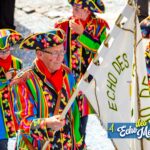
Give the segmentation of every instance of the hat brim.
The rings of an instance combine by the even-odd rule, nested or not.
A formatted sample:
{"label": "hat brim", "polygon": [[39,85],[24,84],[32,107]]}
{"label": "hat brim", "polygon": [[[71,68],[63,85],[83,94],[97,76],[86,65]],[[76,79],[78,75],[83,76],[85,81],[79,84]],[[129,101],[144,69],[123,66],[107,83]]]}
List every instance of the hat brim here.
{"label": "hat brim", "polygon": [[4,35],[0,34],[1,37],[0,38],[1,39],[0,50],[3,50],[8,49],[8,48],[13,46],[17,43],[22,39],[22,35],[18,32],[14,30],[10,29],[0,29],[0,33],[2,33],[2,32],[6,34]]}
{"label": "hat brim", "polygon": [[99,0],[95,2],[94,0],[68,0],[68,2],[72,5],[76,5],[74,4],[78,5],[76,6],[81,5],[83,9],[87,9],[88,7],[89,11],[91,11],[93,13],[104,13],[105,11],[105,6],[103,2],[104,1]]}
{"label": "hat brim", "polygon": [[20,45],[20,48],[23,49],[23,48],[27,50],[43,50],[47,48],[56,46],[62,44],[64,41],[65,36],[64,35],[64,31],[60,29],[53,29],[55,30],[51,30],[45,33],[36,33],[29,36],[22,41]]}

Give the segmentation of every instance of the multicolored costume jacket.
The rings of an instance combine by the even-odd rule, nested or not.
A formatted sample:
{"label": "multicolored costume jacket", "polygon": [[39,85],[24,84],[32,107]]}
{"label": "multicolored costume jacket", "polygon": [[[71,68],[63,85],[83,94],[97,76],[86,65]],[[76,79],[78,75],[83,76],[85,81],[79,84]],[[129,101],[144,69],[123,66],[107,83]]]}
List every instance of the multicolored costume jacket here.
{"label": "multicolored costume jacket", "polygon": [[145,56],[146,61],[147,73],[148,77],[149,91],[150,89],[150,16],[149,16],[143,20],[140,24],[142,35],[143,39],[145,42],[144,41],[145,45],[147,43],[146,47]]}
{"label": "multicolored costume jacket", "polygon": [[[56,28],[60,28],[64,30],[67,35],[65,44],[65,48],[67,52],[66,54],[65,61],[66,64],[71,70],[75,76],[77,80],[78,81],[79,81],[81,77],[85,72],[89,64],[96,53],[99,47],[106,37],[106,28],[109,28],[107,22],[104,20],[99,18],[99,19],[94,16],[90,16],[86,21],[82,23],[85,29],[83,33],[84,34],[79,35],[72,30],[69,26],[69,22],[75,18],[71,17],[69,19],[58,22],[55,26]],[[77,22],[79,21],[74,21]]]}
{"label": "multicolored costume jacket", "polygon": [[148,79],[149,91],[150,89],[150,42],[148,42],[148,44],[146,48],[145,54],[146,62],[147,71]]}
{"label": "multicolored costume jacket", "polygon": [[[10,88],[9,83],[11,82],[6,79],[4,68],[0,67],[0,130],[1,128],[0,135],[0,139],[7,139],[16,135],[16,127],[17,129],[16,118],[14,117],[13,108],[13,107],[10,95]],[[11,56],[12,58],[12,62],[9,70],[14,70],[14,76],[16,71],[21,69],[22,68],[22,64],[21,60],[13,56]]]}
{"label": "multicolored costume jacket", "polygon": [[[66,40],[64,45],[66,50],[65,60],[65,64],[69,67],[75,76],[77,83],[81,78],[82,76],[85,72],[92,59],[93,59],[98,49],[106,37],[106,28],[110,28],[109,27],[106,21],[102,19],[98,18],[97,18],[94,16],[90,16],[90,18],[89,18],[84,22],[81,21],[83,25],[85,30],[84,30],[83,34],[79,35],[72,30],[69,26],[69,22],[75,18],[71,17],[69,19],[58,22],[55,26],[56,28],[60,28],[64,30],[66,34]],[[93,112],[90,105],[87,101],[85,97],[84,96],[84,101],[79,100],[78,103],[80,108],[81,114],[81,116],[85,116],[89,114],[87,113]],[[82,100],[83,100],[83,96],[80,96]],[[74,22],[78,23],[78,21],[76,21]]]}
{"label": "multicolored costume jacket", "polygon": [[[30,76],[24,81],[13,84],[12,89],[12,95],[14,102],[14,109],[17,116],[18,121],[19,125],[19,129],[21,133],[18,138],[17,144],[17,148],[22,149],[29,149],[22,138],[22,134],[28,138],[28,139],[32,144],[36,150],[41,150],[42,146],[47,139],[49,143],[47,150],[75,150],[79,149],[83,150],[84,144],[81,136],[79,130],[80,120],[78,108],[76,101],[73,105],[71,111],[68,112],[65,119],[65,126],[60,130],[56,132],[49,128],[47,128],[44,119],[45,118],[53,116],[58,96],[58,94],[51,83],[47,80],[45,76],[39,69],[35,61],[31,70],[25,72],[24,75],[30,72]],[[74,82],[74,78],[67,67],[63,65],[63,86],[61,92],[61,99],[60,104],[59,113],[60,115],[67,104],[70,97],[73,91],[75,85]],[[21,77],[18,78],[21,79]]]}

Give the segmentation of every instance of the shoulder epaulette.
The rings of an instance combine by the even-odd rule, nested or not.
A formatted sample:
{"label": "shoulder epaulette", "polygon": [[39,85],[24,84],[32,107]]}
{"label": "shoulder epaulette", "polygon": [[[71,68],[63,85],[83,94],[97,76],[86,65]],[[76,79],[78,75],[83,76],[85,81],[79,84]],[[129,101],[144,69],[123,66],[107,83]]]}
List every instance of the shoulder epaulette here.
{"label": "shoulder epaulette", "polygon": [[107,29],[111,29],[110,28],[106,20],[101,18],[96,18],[98,19],[98,23],[102,25],[102,26],[106,26]]}

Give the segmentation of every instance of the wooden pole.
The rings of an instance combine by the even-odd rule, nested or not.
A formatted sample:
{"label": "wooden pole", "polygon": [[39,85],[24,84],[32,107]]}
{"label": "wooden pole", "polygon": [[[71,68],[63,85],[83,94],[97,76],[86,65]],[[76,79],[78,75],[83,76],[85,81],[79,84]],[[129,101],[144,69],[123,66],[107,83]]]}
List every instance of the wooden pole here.
{"label": "wooden pole", "polygon": [[[135,13],[134,24],[134,56],[135,70],[135,79],[137,87],[136,86],[137,102],[138,116],[138,118],[140,118],[140,114],[141,102],[139,96],[139,80],[137,68],[137,56],[136,58],[137,50],[137,43],[138,45],[137,38],[137,20],[138,8],[136,3],[133,7],[135,7],[136,11]],[[144,148],[143,145],[144,147],[143,143],[143,139],[141,139],[140,141],[141,145],[140,143],[141,147],[141,150],[145,149]]]}

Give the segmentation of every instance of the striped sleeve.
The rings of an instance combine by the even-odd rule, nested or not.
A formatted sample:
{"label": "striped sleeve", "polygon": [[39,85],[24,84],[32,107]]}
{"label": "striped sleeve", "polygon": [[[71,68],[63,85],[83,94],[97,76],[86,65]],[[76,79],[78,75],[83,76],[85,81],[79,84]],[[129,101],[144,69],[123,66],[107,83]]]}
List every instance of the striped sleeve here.
{"label": "striped sleeve", "polygon": [[99,19],[95,18],[90,25],[86,27],[83,33],[84,34],[82,34],[78,37],[78,41],[79,41],[81,45],[90,51],[94,53],[96,53],[98,49],[102,43],[106,38],[106,29],[109,28],[109,27],[106,21],[102,19]]}
{"label": "striped sleeve", "polygon": [[17,84],[14,84],[11,89],[12,97],[14,103],[14,107],[15,115],[17,116],[17,120],[19,125],[19,129],[22,133],[27,134],[38,140],[51,140],[52,137],[53,139],[53,131],[48,129],[48,131],[46,125],[44,118],[39,118],[37,110],[37,104],[28,88],[26,83],[25,82],[21,82]]}

